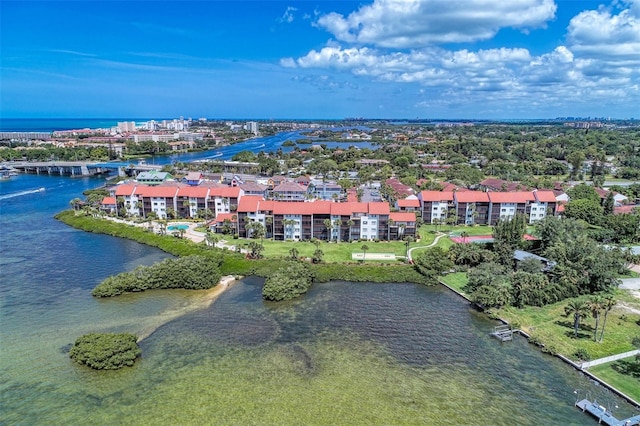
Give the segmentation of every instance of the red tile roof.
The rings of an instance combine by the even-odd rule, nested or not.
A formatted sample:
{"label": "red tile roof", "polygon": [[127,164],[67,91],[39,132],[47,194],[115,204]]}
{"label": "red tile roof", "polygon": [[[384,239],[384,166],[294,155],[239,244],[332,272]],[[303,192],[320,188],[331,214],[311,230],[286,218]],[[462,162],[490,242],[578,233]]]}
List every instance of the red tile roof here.
{"label": "red tile roof", "polygon": [[372,202],[368,203],[369,210],[368,211],[369,214],[384,215],[388,215],[390,212],[390,208],[388,203],[384,202]]}
{"label": "red tile roof", "polygon": [[281,193],[288,192],[292,192],[305,193],[307,190],[307,188],[295,182],[286,181],[281,183],[273,188],[273,193],[277,192]]}
{"label": "red tile roof", "polygon": [[262,196],[248,195],[249,196],[244,196],[240,198],[237,209],[238,212],[254,212],[258,211],[258,208],[260,201],[264,200]]}
{"label": "red tile roof", "polygon": [[206,198],[209,193],[209,188],[205,187],[193,186],[195,187],[183,187],[178,189],[178,196],[182,197],[199,198]]}
{"label": "red tile roof", "polygon": [[411,212],[394,212],[390,213],[390,219],[397,223],[402,222],[414,222],[416,221],[416,217],[415,213]]}
{"label": "red tile roof", "polygon": [[414,193],[414,189],[409,186],[404,184],[398,180],[394,178],[388,178],[385,183],[394,190],[395,193],[400,196],[404,195],[405,197]]}
{"label": "red tile roof", "polygon": [[548,190],[538,190],[533,192],[538,202],[557,202],[556,197],[554,191]]}
{"label": "red tile roof", "polygon": [[135,185],[130,185],[122,184],[117,186],[115,194],[117,196],[130,196],[134,193],[135,187]]}
{"label": "red tile roof", "polygon": [[595,192],[598,194],[601,199],[605,199],[610,191],[603,189],[595,187],[594,188]]}
{"label": "red tile roof", "polygon": [[489,202],[489,198],[487,194],[483,192],[477,191],[464,191],[462,192],[456,192],[454,196],[458,203],[464,203],[485,202]]}
{"label": "red tile roof", "polygon": [[[219,213],[214,220],[217,223],[222,223],[227,219],[233,223],[237,221],[237,215],[234,213]],[[234,221],[234,215],[236,219]]]}
{"label": "red tile roof", "polygon": [[398,207],[420,207],[420,201],[417,199],[403,199],[397,201]]}
{"label": "red tile roof", "polygon": [[488,192],[487,195],[489,199],[492,203],[517,203],[521,204],[533,201],[535,201],[534,194],[531,192],[524,192],[521,191],[517,192]]}
{"label": "red tile roof", "polygon": [[141,185],[136,187],[135,194],[143,197],[152,198],[171,198],[175,197],[179,189],[178,187],[170,186],[151,186]]}
{"label": "red tile roof", "polygon": [[462,187],[452,183],[448,182],[441,182],[442,187],[443,185],[442,192],[461,191],[468,191],[467,187]]}
{"label": "red tile roof", "polygon": [[359,203],[347,202],[343,203],[332,203],[330,211],[331,215],[338,216],[352,216],[354,204],[358,204]]}
{"label": "red tile roof", "polygon": [[293,215],[301,215],[324,214],[330,214],[331,205],[332,203],[328,201],[302,202],[297,202],[293,201],[291,202],[282,201],[278,202],[274,202],[274,214]]}
{"label": "red tile roof", "polygon": [[101,203],[103,205],[115,205],[116,203],[116,198],[114,197],[104,197]]}
{"label": "red tile roof", "polygon": [[639,209],[640,211],[640,205],[626,205],[624,206],[614,207],[614,212],[612,212],[616,215],[623,214],[628,214],[633,213],[634,209]]}
{"label": "red tile roof", "polygon": [[453,192],[449,191],[443,191],[425,190],[420,192],[420,197],[424,202],[443,201],[453,201]]}
{"label": "red tile roof", "polygon": [[210,196],[213,197],[232,198],[236,198],[240,197],[241,189],[240,187],[231,187],[225,186],[227,187],[217,187],[211,188]]}

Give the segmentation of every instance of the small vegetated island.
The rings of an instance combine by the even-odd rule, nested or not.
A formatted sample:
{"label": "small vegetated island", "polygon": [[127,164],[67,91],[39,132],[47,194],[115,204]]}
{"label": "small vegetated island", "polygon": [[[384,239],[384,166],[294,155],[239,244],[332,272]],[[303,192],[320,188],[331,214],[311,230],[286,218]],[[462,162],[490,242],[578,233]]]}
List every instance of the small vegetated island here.
{"label": "small vegetated island", "polygon": [[294,299],[306,293],[310,288],[313,282],[314,275],[309,266],[300,262],[290,262],[289,264],[278,269],[271,276],[266,279],[262,292],[263,298],[270,301],[281,301]]}
{"label": "small vegetated island", "polygon": [[92,295],[96,297],[112,297],[128,292],[138,292],[153,289],[208,289],[214,287],[219,281],[222,275],[219,269],[222,259],[217,257],[192,255],[173,259],[167,259],[151,266],[140,266],[130,272],[124,272],[117,275],[108,277],[92,290]]}
{"label": "small vegetated island", "polygon": [[71,359],[79,363],[98,370],[114,370],[133,365],[135,361],[141,354],[141,350],[137,343],[137,338],[134,334],[122,333],[118,334],[114,333],[91,333],[78,338],[69,353]]}

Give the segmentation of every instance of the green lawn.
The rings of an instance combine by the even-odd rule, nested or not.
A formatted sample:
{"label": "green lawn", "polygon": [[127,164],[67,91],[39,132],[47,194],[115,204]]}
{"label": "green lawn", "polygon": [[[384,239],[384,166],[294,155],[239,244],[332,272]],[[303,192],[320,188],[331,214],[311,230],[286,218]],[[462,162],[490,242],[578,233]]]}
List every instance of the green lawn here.
{"label": "green lawn", "polygon": [[[572,318],[564,316],[564,309],[568,301],[563,301],[558,303],[542,307],[527,307],[520,309],[513,307],[507,307],[494,311],[496,315],[531,335],[533,339],[545,344],[546,348],[553,352],[562,354],[571,359],[575,359],[574,354],[578,349],[586,349],[593,360],[594,359],[625,352],[635,349],[630,342],[634,336],[640,335],[640,315],[632,313],[620,306],[615,307],[608,315],[606,323],[603,343],[594,342],[593,335],[595,321],[592,317],[583,318],[577,339],[573,337],[573,327]],[[467,281],[466,273],[461,272],[444,275],[439,279],[456,290],[460,291]],[[624,290],[617,290],[616,297],[618,303],[640,310],[640,301],[629,292]]]}
{"label": "green lawn", "polygon": [[454,289],[463,294],[466,294],[462,291],[462,287],[466,285],[468,281],[467,276],[465,272],[457,272],[455,273],[451,273],[440,277],[440,281],[446,284],[450,287]]}
{"label": "green lawn", "polygon": [[[337,262],[353,262],[352,257],[352,253],[361,253],[364,243],[369,247],[366,253],[394,253],[398,256],[405,257],[406,247],[405,242],[401,241],[385,242],[351,242],[329,243],[325,241],[321,241],[319,247],[324,253],[323,261],[332,263]],[[278,241],[274,241],[265,239],[263,242],[265,248],[263,255],[267,258],[285,258],[290,256],[290,251],[293,247],[297,249],[300,257],[312,257],[317,245],[310,242]],[[230,240],[230,243],[248,244],[250,240],[239,239],[241,240]],[[367,262],[386,262],[383,260],[367,260]]]}
{"label": "green lawn", "polygon": [[[468,236],[492,235],[492,227],[485,225],[470,226],[460,225],[453,226],[449,225],[437,225],[437,231],[442,233],[449,234],[459,235],[463,232],[467,232]],[[425,232],[436,232],[436,225],[421,225],[420,230],[421,235]]]}
{"label": "green lawn", "polygon": [[[631,337],[640,334],[638,323],[640,315],[631,313],[620,307],[616,307],[608,314],[603,343],[594,342],[593,335],[595,321],[592,317],[583,318],[577,338],[573,337],[572,317],[565,317],[564,311],[567,301],[557,303],[543,307],[528,307],[521,309],[513,307],[507,307],[497,311],[497,315],[527,332],[535,339],[545,344],[549,350],[562,354],[575,361],[574,353],[579,349],[586,349],[592,359],[595,359],[632,350]],[[627,297],[625,291],[617,291],[621,301]]]}
{"label": "green lawn", "polygon": [[631,357],[625,359],[592,367],[588,371],[600,378],[635,400],[640,402],[640,361],[636,361],[635,357]]}

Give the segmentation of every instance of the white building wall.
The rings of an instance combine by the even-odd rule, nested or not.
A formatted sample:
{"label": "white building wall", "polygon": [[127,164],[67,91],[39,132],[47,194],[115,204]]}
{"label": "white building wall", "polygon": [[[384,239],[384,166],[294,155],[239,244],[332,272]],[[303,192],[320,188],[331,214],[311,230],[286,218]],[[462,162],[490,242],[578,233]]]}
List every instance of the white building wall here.
{"label": "white building wall", "polygon": [[285,239],[290,239],[299,240],[301,237],[302,219],[302,215],[284,215],[284,220],[294,220],[296,223],[293,225],[284,225],[284,235]]}
{"label": "white building wall", "polygon": [[230,201],[228,198],[220,197],[215,197],[209,200],[209,208],[217,215],[221,213],[230,213]]}
{"label": "white building wall", "polygon": [[377,239],[379,236],[378,229],[379,223],[379,219],[378,215],[363,215],[360,219],[360,235],[362,239],[371,240]]}
{"label": "white building wall", "polygon": [[434,219],[439,219],[441,220],[446,219],[448,206],[447,202],[433,202],[432,204],[432,208],[431,223],[434,223]]}
{"label": "white building wall", "polygon": [[517,204],[515,203],[499,203],[500,213],[499,217],[502,219],[509,220],[513,218],[516,214],[517,210]]}
{"label": "white building wall", "polygon": [[547,214],[548,203],[544,202],[542,203],[532,202],[530,205],[529,223],[533,223],[540,220],[545,218]]}

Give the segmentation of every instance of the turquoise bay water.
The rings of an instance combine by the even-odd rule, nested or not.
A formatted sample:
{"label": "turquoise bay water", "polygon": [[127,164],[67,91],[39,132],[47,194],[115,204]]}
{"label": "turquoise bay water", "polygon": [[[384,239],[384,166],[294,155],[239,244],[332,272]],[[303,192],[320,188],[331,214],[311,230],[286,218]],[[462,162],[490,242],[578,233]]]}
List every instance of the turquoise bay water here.
{"label": "turquoise bay water", "polygon": [[[487,336],[494,324],[445,289],[404,284],[359,284],[339,282],[317,285],[301,300],[283,304],[264,303],[260,297],[261,280],[249,278],[234,285],[209,308],[192,309],[205,292],[157,291],[104,300],[91,298],[90,290],[106,276],[168,257],[160,251],[125,240],[73,230],[51,218],[84,190],[101,184],[101,180],[22,175],[0,184],[0,423],[5,424],[443,424],[594,424],[593,420],[573,407],[575,389],[613,407],[620,417],[634,413],[631,407],[556,359],[540,353],[520,338],[504,345]],[[133,368],[112,372],[97,372],[76,365],[68,359],[67,348],[79,335],[93,331],[125,331],[151,335],[142,341],[143,356]]]}

